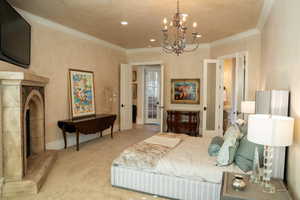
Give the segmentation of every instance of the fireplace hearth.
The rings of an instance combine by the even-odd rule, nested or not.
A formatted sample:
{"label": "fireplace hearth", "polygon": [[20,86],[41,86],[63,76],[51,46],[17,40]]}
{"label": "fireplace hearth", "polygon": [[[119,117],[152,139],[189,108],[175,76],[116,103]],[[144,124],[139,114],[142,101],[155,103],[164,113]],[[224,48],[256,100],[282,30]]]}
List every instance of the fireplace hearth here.
{"label": "fireplace hearth", "polygon": [[3,127],[0,130],[0,136],[2,136],[2,143],[0,147],[3,157],[0,156],[1,165],[3,173],[0,177],[4,177],[3,195],[6,196],[20,195],[24,193],[37,193],[45,180],[56,158],[56,151],[46,151],[45,146],[45,87],[49,80],[46,78],[29,73],[23,72],[0,72],[0,89],[1,93],[0,110],[1,114],[0,123]]}

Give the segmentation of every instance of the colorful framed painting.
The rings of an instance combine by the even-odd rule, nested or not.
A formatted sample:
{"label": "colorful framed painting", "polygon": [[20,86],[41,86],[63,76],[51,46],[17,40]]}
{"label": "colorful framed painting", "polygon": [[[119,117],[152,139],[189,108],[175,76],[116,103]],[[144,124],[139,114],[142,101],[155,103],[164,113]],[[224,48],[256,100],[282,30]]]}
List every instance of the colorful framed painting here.
{"label": "colorful framed painting", "polygon": [[89,116],[97,114],[96,113],[95,102],[94,81],[94,73],[90,71],[86,71],[73,69],[69,69],[70,91],[70,100],[71,114],[72,118],[76,118]]}
{"label": "colorful framed painting", "polygon": [[174,104],[200,104],[200,79],[172,79],[171,82],[171,103]]}

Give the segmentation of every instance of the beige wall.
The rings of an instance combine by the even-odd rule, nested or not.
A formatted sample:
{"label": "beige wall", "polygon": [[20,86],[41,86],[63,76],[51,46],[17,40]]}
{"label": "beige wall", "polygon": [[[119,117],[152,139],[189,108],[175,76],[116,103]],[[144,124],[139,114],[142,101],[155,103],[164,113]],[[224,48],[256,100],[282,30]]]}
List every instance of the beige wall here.
{"label": "beige wall", "polygon": [[300,167],[300,77],[300,28],[299,24],[300,14],[299,10],[300,6],[300,0],[291,0],[287,1],[277,0],[274,4],[269,18],[265,26],[262,31],[262,89],[288,89],[291,93],[291,102],[290,106],[291,116],[295,118],[296,122],[295,128],[294,143],[289,149],[288,170],[288,182],[289,188],[292,192],[295,199],[300,199],[300,175],[299,171]]}
{"label": "beige wall", "polygon": [[[165,96],[164,94],[165,100],[165,105],[166,109],[201,109],[200,105],[189,105],[175,104],[171,104],[171,79],[185,79],[183,78],[192,79],[197,78],[202,80],[202,71],[203,59],[210,58],[210,52],[208,47],[203,47],[194,52],[185,54],[178,56],[171,54],[167,54],[155,49],[154,50],[138,51],[129,51],[127,55],[128,55],[128,62],[131,63],[143,62],[162,61],[165,68]],[[201,100],[202,103],[202,96],[200,92]]]}
{"label": "beige wall", "polygon": [[[105,47],[97,42],[84,39],[73,34],[63,32],[35,22],[29,19],[32,26],[32,56],[31,65],[29,71],[42,76],[48,77],[50,81],[46,89],[46,143],[52,142],[61,138],[61,132],[57,126],[57,121],[68,118],[69,114],[68,89],[68,69],[70,68],[94,71],[95,75],[96,109],[98,113],[118,113],[118,97],[112,98],[113,93],[118,94],[119,82],[119,63],[127,63],[125,51]],[[0,62],[0,70],[23,70],[20,68],[4,62]]]}
{"label": "beige wall", "polygon": [[248,60],[249,58],[248,67],[248,89],[247,94],[246,92],[248,99],[246,100],[254,100],[255,96],[255,91],[259,88],[260,84],[259,85],[260,75],[260,67],[261,45],[261,41],[260,34],[256,34],[245,38],[233,41],[218,45],[213,45],[211,48],[211,57],[213,58],[217,58],[221,56],[230,55],[238,52],[247,51],[248,53]]}

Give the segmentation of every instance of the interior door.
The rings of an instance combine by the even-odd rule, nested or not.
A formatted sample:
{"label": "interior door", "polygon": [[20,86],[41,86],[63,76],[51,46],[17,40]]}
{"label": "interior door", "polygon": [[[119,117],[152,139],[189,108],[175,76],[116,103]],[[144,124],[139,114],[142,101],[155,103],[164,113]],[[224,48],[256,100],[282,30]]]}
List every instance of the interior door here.
{"label": "interior door", "polygon": [[144,85],[145,89],[145,102],[144,111],[145,117],[144,117],[146,125],[147,124],[159,124],[160,122],[160,98],[161,94],[160,87],[161,82],[160,81],[160,68],[152,67],[147,67],[149,68],[145,68],[144,73],[145,73],[144,77],[145,81]]}
{"label": "interior door", "polygon": [[127,130],[132,128],[132,66],[127,64],[121,64],[120,69],[120,130]]}
{"label": "interior door", "polygon": [[160,76],[160,103],[159,107],[160,111],[160,131],[163,132],[164,130],[164,93],[165,95],[164,90],[164,65],[161,65]]}
{"label": "interior door", "polygon": [[246,80],[245,82],[246,76],[246,66],[245,68],[246,62],[246,56],[243,54],[237,54],[236,59],[236,63],[234,71],[233,90],[233,101],[231,122],[234,123],[238,118],[242,118],[243,117],[241,111],[241,102],[245,100],[245,92]]}
{"label": "interior door", "polygon": [[210,59],[206,59],[204,60],[203,69],[203,79],[202,77],[203,82],[202,84],[203,98],[202,122],[201,126],[202,126],[202,134],[216,133],[218,130],[218,102],[219,96],[217,95],[218,93],[218,86],[219,88],[218,79],[218,73],[219,61],[217,60]]}

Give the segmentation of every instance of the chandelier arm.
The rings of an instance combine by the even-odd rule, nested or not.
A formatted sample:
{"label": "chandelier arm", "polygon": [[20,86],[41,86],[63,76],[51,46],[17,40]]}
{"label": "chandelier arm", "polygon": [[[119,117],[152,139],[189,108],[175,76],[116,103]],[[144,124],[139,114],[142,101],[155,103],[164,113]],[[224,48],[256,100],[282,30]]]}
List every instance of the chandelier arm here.
{"label": "chandelier arm", "polygon": [[200,44],[199,42],[195,44],[197,45],[191,49],[185,49],[182,51],[187,52],[192,52],[198,49]]}

